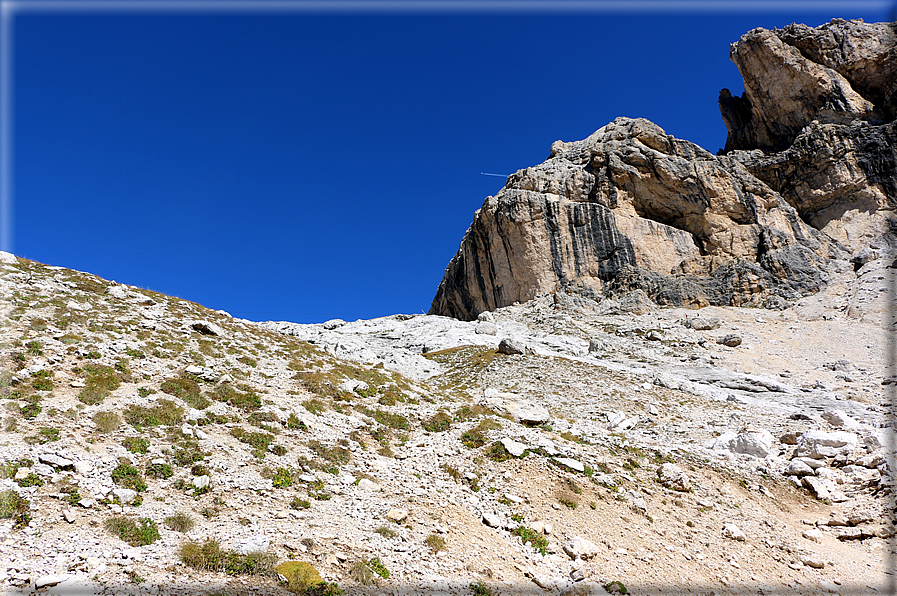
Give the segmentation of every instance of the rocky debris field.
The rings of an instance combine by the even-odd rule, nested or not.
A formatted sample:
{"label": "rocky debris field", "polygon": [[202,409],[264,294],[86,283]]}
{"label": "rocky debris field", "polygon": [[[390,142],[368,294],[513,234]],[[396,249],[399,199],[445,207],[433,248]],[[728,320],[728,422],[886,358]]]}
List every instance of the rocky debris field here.
{"label": "rocky debris field", "polygon": [[894,523],[893,429],[888,397],[897,371],[886,367],[886,327],[849,306],[865,291],[881,304],[879,288],[890,282],[887,253],[843,274],[826,292],[774,310],[750,308],[659,309],[638,293],[600,302],[558,292],[466,321],[423,315],[309,325],[239,320],[188,301],[3,254],[0,276],[0,585],[5,593],[74,594],[421,594],[888,593]]}

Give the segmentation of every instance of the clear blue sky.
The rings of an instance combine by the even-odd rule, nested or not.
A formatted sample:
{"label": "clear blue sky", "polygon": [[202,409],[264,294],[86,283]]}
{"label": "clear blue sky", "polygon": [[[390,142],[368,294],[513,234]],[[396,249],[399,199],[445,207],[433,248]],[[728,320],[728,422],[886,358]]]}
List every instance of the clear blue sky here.
{"label": "clear blue sky", "polygon": [[633,1],[628,12],[503,11],[499,14],[452,12],[339,13],[212,13],[19,11],[14,17],[12,251],[23,257],[80,270],[187,299],[249,319],[311,322],[427,311],[446,266],[485,196],[497,193],[505,181],[480,172],[507,174],[545,160],[553,140],[579,140],[618,116],[646,117],[673,134],[716,152],[727,135],[716,104],[720,88],[743,92],[740,76],[728,57],[729,45],[751,28],[783,26],[796,21],[816,26],[836,17],[888,20],[894,8],[884,4],[834,12],[831,4],[803,5],[773,13],[711,10],[692,12],[673,1],[669,10],[639,11]]}

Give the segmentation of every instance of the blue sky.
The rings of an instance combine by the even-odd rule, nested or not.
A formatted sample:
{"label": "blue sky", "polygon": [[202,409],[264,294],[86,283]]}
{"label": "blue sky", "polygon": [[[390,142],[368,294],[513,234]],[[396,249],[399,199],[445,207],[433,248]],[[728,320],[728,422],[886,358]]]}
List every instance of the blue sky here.
{"label": "blue sky", "polygon": [[702,11],[677,1],[647,11],[635,0],[614,11],[586,1],[582,10],[503,8],[495,12],[402,10],[314,11],[295,5],[284,10],[140,11],[122,1],[101,12],[30,8],[22,1],[12,18],[12,128],[6,249],[44,263],[69,267],[180,297],[245,318],[315,322],[337,317],[351,319],[427,311],[447,264],[484,198],[499,191],[504,181],[480,172],[508,174],[546,159],[552,141],[581,139],[618,116],[643,117],[714,152],[724,145],[726,132],[716,104],[720,88],[742,93],[741,77],[728,58],[729,44],[751,28],[783,26],[794,21],[816,26],[836,17],[888,21],[894,8],[883,2],[841,3],[851,11],[835,11],[832,3],[779,3],[777,12],[764,13],[749,2],[711,3]]}

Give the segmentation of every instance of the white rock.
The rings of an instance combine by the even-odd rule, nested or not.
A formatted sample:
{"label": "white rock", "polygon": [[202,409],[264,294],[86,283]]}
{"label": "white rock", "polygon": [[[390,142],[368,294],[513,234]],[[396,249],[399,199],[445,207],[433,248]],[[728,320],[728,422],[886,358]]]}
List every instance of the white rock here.
{"label": "white rock", "polygon": [[75,462],[68,458],[51,453],[47,454],[41,454],[38,456],[38,460],[43,463],[58,468],[72,467]]}
{"label": "white rock", "polygon": [[514,338],[504,338],[499,342],[498,351],[500,353],[509,355],[524,354],[526,349],[525,343],[518,339]]}
{"label": "white rock", "polygon": [[84,476],[89,475],[93,469],[93,463],[87,460],[81,460],[74,463],[74,469],[79,475]]}
{"label": "white rock", "polygon": [[823,536],[822,532],[815,528],[805,530],[802,534],[803,537],[814,542],[820,542]]}
{"label": "white rock", "polygon": [[736,525],[731,523],[728,523],[723,526],[722,534],[724,537],[732,539],[738,541],[746,541],[746,536]]}
{"label": "white rock", "polygon": [[583,463],[571,458],[564,457],[562,458],[556,458],[554,461],[563,465],[566,467],[578,472],[584,472],[585,468]]}
{"label": "white rock", "polygon": [[6,251],[0,251],[0,263],[7,264],[17,264],[18,260],[15,255]]}
{"label": "white rock", "polygon": [[270,544],[270,540],[263,536],[255,536],[238,540],[234,545],[233,550],[239,554],[244,555],[255,552],[263,552],[267,550]]}
{"label": "white rock", "polygon": [[209,439],[209,435],[205,432],[199,428],[195,428],[194,430],[193,428],[193,433],[196,437],[198,439],[203,440],[207,440]]}
{"label": "white rock", "polygon": [[589,559],[594,557],[598,554],[599,550],[598,546],[592,542],[584,538],[575,535],[572,539],[563,545],[563,549],[571,559]]}
{"label": "white rock", "polygon": [[503,438],[500,442],[504,447],[507,452],[514,457],[521,457],[525,452],[528,448],[528,446],[524,444],[509,438]]}
{"label": "white rock", "polygon": [[764,458],[772,454],[773,437],[769,431],[749,429],[738,433],[730,431],[707,442],[705,448],[717,450],[726,450],[736,453],[744,454],[759,458]]}
{"label": "white rock", "polygon": [[475,333],[485,335],[496,335],[498,332],[498,327],[492,322],[484,321],[478,323],[475,328]]}
{"label": "white rock", "polygon": [[550,421],[550,415],[546,408],[535,404],[516,394],[498,392],[488,388],[480,404],[491,409],[501,415],[507,415],[517,422],[528,425],[541,425]]}
{"label": "white rock", "polygon": [[135,500],[138,494],[136,491],[130,489],[122,488],[117,488],[112,491],[114,496],[118,499],[120,503],[124,504],[128,504]]}
{"label": "white rock", "polygon": [[797,455],[806,456],[816,459],[836,456],[841,450],[854,448],[858,442],[858,437],[855,433],[844,431],[823,431],[815,429],[805,432],[798,440]]}
{"label": "white rock", "polygon": [[492,512],[485,512],[482,517],[482,522],[486,525],[493,528],[501,528],[504,524],[499,516]]}
{"label": "white rock", "polygon": [[192,479],[192,485],[197,489],[201,490],[209,487],[210,483],[210,475],[200,475],[202,476],[197,476]]}
{"label": "white rock", "polygon": [[366,478],[363,478],[359,480],[357,485],[359,489],[367,491],[380,491],[380,485]]}
{"label": "white rock", "polygon": [[77,513],[71,510],[63,510],[63,517],[67,523],[74,523],[78,518]]}
{"label": "white rock", "polygon": [[400,523],[407,519],[409,512],[407,509],[391,508],[385,515],[386,518],[397,523]]}
{"label": "white rock", "polygon": [[670,463],[664,463],[657,471],[658,479],[661,484],[668,488],[679,491],[688,491],[690,488],[690,480],[686,473],[680,468],[674,464]]}
{"label": "white rock", "polygon": [[798,459],[795,459],[790,462],[784,473],[788,476],[795,476],[800,477],[814,474],[814,470],[804,462]]}
{"label": "white rock", "polygon": [[104,293],[114,298],[119,299],[126,299],[128,295],[128,291],[126,287],[122,285],[110,285],[105,289]]}
{"label": "white rock", "polygon": [[203,368],[195,365],[189,365],[185,368],[184,372],[191,375],[201,375],[204,370]]}
{"label": "white rock", "polygon": [[803,555],[800,559],[803,564],[809,567],[817,569],[821,569],[825,567],[825,561],[816,555]]}
{"label": "white rock", "polygon": [[37,578],[34,583],[36,588],[38,589],[49,586],[54,586],[67,580],[71,576],[67,575],[45,575]]}

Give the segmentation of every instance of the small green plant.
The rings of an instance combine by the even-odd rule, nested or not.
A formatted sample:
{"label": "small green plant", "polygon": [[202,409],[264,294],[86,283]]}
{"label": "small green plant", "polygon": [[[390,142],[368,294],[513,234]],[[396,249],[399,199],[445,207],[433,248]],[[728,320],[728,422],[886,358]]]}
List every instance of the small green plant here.
{"label": "small green plant", "polygon": [[239,389],[235,388],[228,384],[220,384],[213,389],[209,394],[215,400],[225,402],[234,407],[245,411],[256,410],[262,406],[261,398],[250,387],[241,385]]}
{"label": "small green plant", "polygon": [[83,403],[87,405],[94,405],[100,403],[113,391],[119,388],[121,383],[122,378],[129,378],[129,376],[118,371],[111,367],[94,364],[90,364],[83,367],[83,371],[87,373],[85,381],[85,386],[78,395],[78,399]]}
{"label": "small green plant", "polygon": [[473,596],[493,596],[493,592],[491,590],[482,580],[479,580],[470,584],[469,587]]}
{"label": "small green plant", "polygon": [[289,504],[292,509],[307,509],[311,507],[311,505],[309,501],[305,499],[302,499],[298,497],[294,497]]}
{"label": "small green plant", "polygon": [[190,531],[195,525],[195,523],[191,516],[184,512],[178,512],[173,515],[165,518],[164,523],[171,530],[183,533]]}
{"label": "small green plant", "polygon": [[179,398],[193,407],[199,410],[203,410],[209,406],[210,402],[206,397],[201,394],[201,389],[196,381],[188,377],[180,377],[172,379],[168,379],[162,382],[160,386],[161,391]]}
{"label": "small green plant", "polygon": [[139,396],[144,398],[147,397],[152,394],[156,393],[156,390],[151,388],[143,387],[139,387],[137,390]]}
{"label": "small green plant", "polygon": [[278,456],[282,456],[289,452],[287,448],[281,445],[272,445],[269,449],[271,453]]}
{"label": "small green plant", "polygon": [[432,553],[436,553],[446,549],[446,543],[444,538],[439,535],[434,533],[429,535],[423,542],[430,548]]}
{"label": "small green plant", "polygon": [[[40,391],[52,391],[54,387],[52,379],[47,376],[37,376],[37,372],[32,381],[31,385],[35,390]],[[48,372],[46,371],[39,371],[42,372]]]}
{"label": "small green plant", "polygon": [[445,412],[440,411],[435,414],[422,425],[424,429],[429,432],[443,432],[449,429],[452,423],[452,417]]}
{"label": "small green plant", "polygon": [[292,486],[294,481],[293,476],[293,472],[287,468],[278,468],[274,474],[272,481],[273,488],[286,488]]}
{"label": "small green plant", "polygon": [[372,571],[382,578],[387,579],[390,577],[390,573],[383,562],[381,561],[379,557],[375,557],[367,561],[368,566],[370,567]]}
{"label": "small green plant", "polygon": [[136,521],[132,518],[125,516],[117,515],[109,518],[104,522],[104,526],[107,530],[132,546],[144,546],[152,543],[160,537],[158,529],[155,523],[152,519],[143,517]]}
{"label": "small green plant", "polygon": [[284,577],[287,590],[291,592],[304,595],[309,589],[321,584],[323,580],[315,568],[310,564],[306,562],[294,561],[290,561],[279,564],[276,568],[276,572]]}
{"label": "small green plant", "polygon": [[121,461],[117,467],[112,471],[112,480],[118,485],[135,491],[139,493],[146,490],[147,486],[143,477],[139,470],[126,461]]}
{"label": "small green plant", "polygon": [[174,473],[169,463],[151,463],[146,468],[146,476],[155,479],[166,479],[171,477]]}
{"label": "small green plant", "polygon": [[179,554],[182,562],[188,566],[200,570],[219,571],[232,575],[268,575],[273,571],[277,562],[277,557],[271,553],[263,552],[254,552],[246,554],[240,554],[232,550],[222,549],[219,543],[213,539],[207,539],[203,542],[187,541],[181,545]]}
{"label": "small green plant", "polygon": [[44,482],[42,478],[36,474],[32,472],[25,477],[15,481],[21,487],[30,487],[35,486],[39,487],[44,485]]}
{"label": "small green plant", "polygon": [[606,592],[610,594],[614,594],[618,593],[624,595],[629,593],[627,589],[623,583],[619,581],[615,580],[608,583],[603,586]]}
{"label": "small green plant", "polygon": [[19,410],[20,414],[27,419],[35,419],[42,410],[41,406],[36,403],[25,403]]}
{"label": "small green plant", "polygon": [[30,508],[30,502],[12,489],[9,489],[4,491],[0,492],[0,519],[14,519],[14,529],[19,529],[25,527],[31,521]]}
{"label": "small green plant", "polygon": [[308,428],[300,419],[295,413],[290,413],[286,425],[288,429],[295,430],[308,430]]}
{"label": "small green plant", "polygon": [[159,399],[153,407],[145,406],[129,405],[124,411],[125,420],[130,424],[136,428],[164,425],[169,426],[179,425],[183,421],[184,409],[168,399]]}
{"label": "small green plant", "polygon": [[247,431],[239,427],[235,427],[231,430],[230,434],[242,442],[254,447],[262,453],[262,457],[274,440],[275,436],[267,433],[251,432]]}
{"label": "small green plant", "polygon": [[29,354],[33,356],[38,356],[43,355],[42,345],[41,342],[35,340],[27,343],[25,345]]}
{"label": "small green plant", "polygon": [[122,423],[122,419],[117,413],[110,411],[97,411],[93,416],[93,421],[98,431],[102,433],[110,433],[116,430]]}
{"label": "small green plant", "polygon": [[385,538],[393,538],[397,536],[396,532],[387,526],[381,526],[373,530]]}
{"label": "small green plant", "polygon": [[123,446],[129,451],[133,453],[144,454],[148,453],[149,441],[141,437],[127,437],[122,440]]}
{"label": "small green plant", "polygon": [[548,541],[546,538],[536,531],[521,525],[515,529],[510,533],[513,535],[519,536],[524,544],[529,544],[543,556],[547,555]]}

